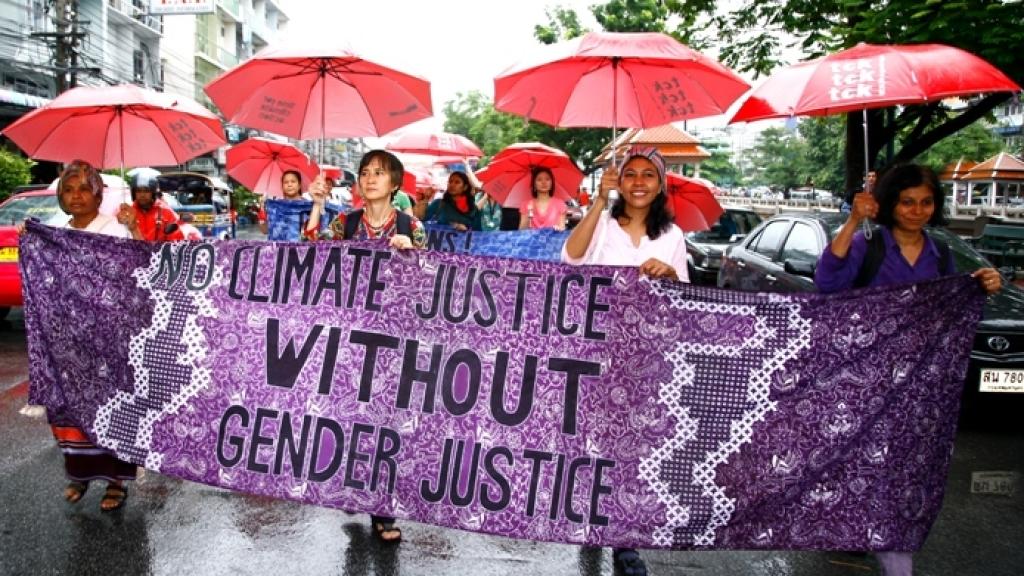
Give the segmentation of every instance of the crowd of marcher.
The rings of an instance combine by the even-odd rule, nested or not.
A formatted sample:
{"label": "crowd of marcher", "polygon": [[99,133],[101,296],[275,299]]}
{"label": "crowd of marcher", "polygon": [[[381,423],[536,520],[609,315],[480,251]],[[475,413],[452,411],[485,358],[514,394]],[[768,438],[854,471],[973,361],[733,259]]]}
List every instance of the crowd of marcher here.
{"label": "crowd of marcher", "polygon": [[[904,165],[890,169],[875,183],[872,175],[865,190],[854,197],[848,220],[821,257],[815,280],[822,292],[923,281],[956,272],[949,249],[928,235],[926,226],[941,224],[943,196],[934,173],[922,166]],[[453,171],[440,198],[425,194],[411,198],[399,189],[405,172],[401,160],[388,151],[374,150],[363,157],[358,169],[358,207],[322,223],[332,184],[322,174],[309,183],[304,193],[301,174],[287,171],[282,178],[284,200],[311,199],[313,208],[301,234],[308,241],[385,239],[397,250],[422,249],[427,244],[423,221],[447,225],[457,230],[501,230],[503,208],[469,171]],[[562,261],[575,265],[591,264],[635,267],[646,277],[687,283],[685,235],[674,222],[666,196],[666,170],[663,156],[654,148],[635,147],[628,151],[620,168],[609,166],[604,172],[588,210],[564,243]],[[99,214],[103,185],[96,169],[79,160],[65,167],[58,185],[59,206],[71,216],[66,228],[118,237],[149,241],[183,240],[182,222],[159,198],[159,184],[154,171],[137,170],[130,180],[132,204],[122,204],[115,218]],[[69,415],[50,410],[48,418],[63,453],[67,483],[62,496],[71,504],[79,502],[92,481],[105,480],[106,490],[99,506],[107,513],[123,506],[129,493],[125,483],[135,478],[136,467],[91,444]],[[565,204],[553,196],[554,177],[550,170],[541,168],[532,170],[531,200],[520,209],[519,229],[565,228]],[[613,559],[623,573],[632,576],[646,573],[644,562],[636,549],[615,549]],[[399,542],[402,534],[393,517],[371,516],[372,532],[384,542]],[[878,556],[886,574],[911,574],[910,553],[883,553]],[[997,270],[988,267],[974,273],[984,290],[992,294],[1001,288],[1001,278]],[[858,228],[868,217],[879,222],[878,233],[869,240]]]}

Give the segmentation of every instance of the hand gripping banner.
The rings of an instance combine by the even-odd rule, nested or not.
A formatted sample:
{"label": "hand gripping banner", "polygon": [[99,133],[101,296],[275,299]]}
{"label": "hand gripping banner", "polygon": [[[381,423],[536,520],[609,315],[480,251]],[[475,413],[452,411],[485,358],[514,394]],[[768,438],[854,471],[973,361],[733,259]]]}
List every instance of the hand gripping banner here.
{"label": "hand gripping banner", "polygon": [[380,244],[239,242],[151,244],[30,225],[21,247],[31,368],[31,400],[79,423],[92,439],[125,459],[166,475],[245,492],[507,536],[572,543],[660,548],[918,550],[940,509],[969,347],[984,299],[975,282],[965,275],[917,285],[834,295],[741,293],[641,279],[633,268],[587,267],[429,251],[392,252]]}

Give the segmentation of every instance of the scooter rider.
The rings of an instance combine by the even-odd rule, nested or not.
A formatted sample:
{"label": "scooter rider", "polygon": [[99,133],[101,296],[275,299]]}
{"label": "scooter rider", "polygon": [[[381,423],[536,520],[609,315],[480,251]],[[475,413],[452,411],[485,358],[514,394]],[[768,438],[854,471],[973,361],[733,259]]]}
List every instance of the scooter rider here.
{"label": "scooter rider", "polygon": [[117,219],[128,228],[134,238],[152,241],[170,241],[183,240],[184,236],[180,228],[178,215],[159,198],[159,171],[143,168],[135,171],[129,178],[129,183],[133,204],[129,206],[123,203]]}

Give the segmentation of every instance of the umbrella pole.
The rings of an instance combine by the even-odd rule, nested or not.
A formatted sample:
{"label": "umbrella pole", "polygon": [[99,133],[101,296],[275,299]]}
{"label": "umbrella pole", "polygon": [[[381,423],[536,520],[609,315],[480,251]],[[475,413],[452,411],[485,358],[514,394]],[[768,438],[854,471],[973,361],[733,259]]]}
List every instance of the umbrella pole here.
{"label": "umbrella pole", "polygon": [[[870,170],[869,149],[868,118],[867,110],[865,107],[862,111],[862,125],[864,152],[864,180],[866,188],[868,174]],[[862,229],[865,239],[870,240],[872,237],[872,231],[868,219],[862,220]]]}
{"label": "umbrella pole", "polygon": [[[119,106],[117,108],[117,112],[119,131],[119,145],[120,167],[120,171],[119,175],[123,180],[125,177],[124,145],[123,109]],[[130,192],[123,191],[122,196],[122,202],[130,204]]]}
{"label": "umbrella pole", "polygon": [[320,158],[319,164],[322,165],[324,160],[326,143],[325,129],[326,87],[326,73],[322,69],[321,74],[321,88],[322,92],[321,105],[321,135]]}

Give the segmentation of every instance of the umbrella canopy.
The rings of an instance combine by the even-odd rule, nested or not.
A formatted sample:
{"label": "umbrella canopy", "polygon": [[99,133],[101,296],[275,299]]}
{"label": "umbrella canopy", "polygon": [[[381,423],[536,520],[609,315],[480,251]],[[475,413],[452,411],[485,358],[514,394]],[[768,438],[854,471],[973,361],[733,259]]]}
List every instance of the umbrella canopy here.
{"label": "umbrella canopy", "polygon": [[575,198],[579,186],[583,179],[583,174],[567,154],[556,149],[544,150],[525,149],[501,156],[502,152],[495,156],[496,160],[491,162],[486,168],[476,173],[488,193],[504,207],[518,207],[526,205],[532,197],[531,190],[533,169],[537,167],[546,167],[552,171],[555,185],[551,196],[566,201]]}
{"label": "umbrella canopy", "polygon": [[265,48],[250,59],[207,84],[204,89],[228,121],[298,139],[344,137],[380,136],[410,123],[432,116],[430,85],[425,79],[397,71],[365,59],[347,48],[289,44]]}
{"label": "umbrella canopy", "polygon": [[414,198],[418,198],[417,189],[422,188],[429,188],[433,185],[431,177],[428,173],[415,169],[406,167],[404,171],[403,180],[401,187],[402,190],[409,194]]}
{"label": "umbrella canopy", "polygon": [[556,148],[537,142],[526,142],[522,143],[515,143],[507,146],[494,155],[491,160],[491,164],[505,157],[513,155],[523,151],[527,151],[544,152],[559,155],[568,155],[564,152]]}
{"label": "umbrella canopy", "polygon": [[730,122],[736,122],[803,115],[818,116],[904,104],[927,103],[949,97],[991,92],[1020,91],[1019,86],[991,64],[968,52],[941,44],[897,45],[874,45],[862,43],[852,48],[783,69],[773,74],[746,99]]}
{"label": "umbrella canopy", "polygon": [[301,174],[303,182],[308,184],[318,174],[318,166],[303,152],[290,144],[259,138],[251,138],[230,148],[226,155],[228,174],[255,193],[271,198],[283,198],[281,182],[282,175],[288,171],[296,171]]}
{"label": "umbrella canopy", "polygon": [[191,99],[157,92],[134,85],[127,84],[108,87],[80,87],[67,91],[44,106],[29,113],[6,128],[3,133],[34,159],[63,162],[81,159],[100,169],[134,166],[167,166],[179,164],[226,144],[219,117]]}
{"label": "umbrella canopy", "polygon": [[550,46],[541,60],[514,66],[495,78],[495,108],[559,127],[652,127],[683,120],[721,114],[750,87],[745,81],[720,63],[661,33],[627,33],[591,32],[579,38]]}
{"label": "umbrella canopy", "polygon": [[675,223],[685,232],[708,230],[724,212],[708,183],[699,179],[686,177],[675,173],[667,173],[666,178],[666,186],[669,205],[673,212]]}
{"label": "umbrella canopy", "polygon": [[477,145],[467,138],[459,134],[445,133],[428,134],[420,133],[408,133],[400,136],[384,147],[388,150],[395,152],[436,156],[455,156],[461,159],[467,157],[480,157],[484,154]]}

